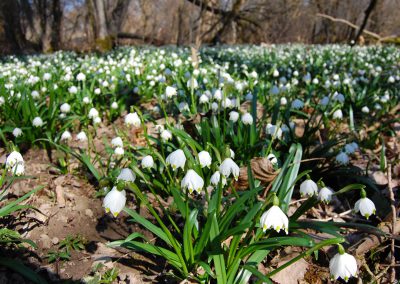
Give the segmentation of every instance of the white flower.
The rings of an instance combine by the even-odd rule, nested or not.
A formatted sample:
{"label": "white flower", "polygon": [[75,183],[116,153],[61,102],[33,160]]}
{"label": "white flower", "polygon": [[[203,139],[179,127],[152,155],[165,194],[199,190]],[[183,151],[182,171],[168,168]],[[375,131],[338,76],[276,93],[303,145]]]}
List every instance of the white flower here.
{"label": "white flower", "polygon": [[324,96],[320,101],[319,103],[323,106],[327,106],[330,100],[331,99],[327,96]]}
{"label": "white flower", "polygon": [[70,140],[72,136],[71,137],[71,133],[67,130],[63,132],[60,139],[61,141],[65,141]]}
{"label": "white flower", "polygon": [[11,168],[17,164],[24,164],[24,161],[22,156],[19,152],[15,151],[13,151],[7,156],[6,161],[6,168]]}
{"label": "white flower", "polygon": [[167,156],[166,161],[167,165],[171,165],[174,171],[175,170],[180,167],[183,171],[186,162],[186,158],[184,153],[183,150],[179,149],[171,153]]}
{"label": "white flower", "polygon": [[287,99],[284,97],[283,96],[280,100],[280,104],[284,106],[285,105],[287,104]]}
{"label": "white flower", "polygon": [[5,98],[2,96],[0,96],[0,106],[4,104],[5,102]]}
{"label": "white flower", "polygon": [[199,162],[202,168],[207,167],[209,168],[212,162],[212,159],[210,155],[207,151],[201,151],[198,155]]}
{"label": "white flower", "polygon": [[333,192],[330,188],[326,187],[322,187],[324,188],[321,188],[318,194],[318,200],[322,202],[329,203],[332,199]]}
{"label": "white flower", "polygon": [[31,92],[31,95],[33,99],[35,99],[39,98],[40,95],[38,91],[35,90]]}
{"label": "white flower", "polygon": [[245,113],[241,118],[242,123],[246,125],[252,125],[253,123],[253,118],[251,114],[247,113]]}
{"label": "white flower", "polygon": [[239,113],[235,111],[231,111],[229,114],[229,120],[235,123],[235,121],[236,123],[239,117]]}
{"label": "white flower", "polygon": [[248,101],[252,101],[253,97],[252,93],[250,92],[246,95],[245,99]]}
{"label": "white flower", "polygon": [[333,118],[336,119],[341,120],[343,118],[343,114],[341,109],[336,110],[333,114]]}
{"label": "white flower", "polygon": [[81,131],[81,132],[77,134],[76,138],[77,140],[83,142],[88,140],[86,139],[88,139],[86,134],[84,133],[86,132]]}
{"label": "white flower", "polygon": [[88,117],[92,119],[93,119],[99,116],[99,112],[94,108],[92,108],[89,110]]}
{"label": "white flower", "polygon": [[316,183],[310,179],[306,179],[308,180],[303,181],[300,186],[300,192],[301,196],[308,196],[310,197],[318,194],[318,187]]}
{"label": "white flower", "polygon": [[212,111],[214,112],[218,111],[219,105],[218,107],[218,103],[214,102],[213,102],[211,106]]}
{"label": "white flower", "polygon": [[235,157],[235,153],[232,149],[228,149],[230,150],[230,158],[234,159]]}
{"label": "white flower", "polygon": [[177,91],[176,88],[169,86],[167,86],[166,89],[165,93],[167,98],[170,98],[177,95]]}
{"label": "white flower", "polygon": [[368,106],[363,106],[365,107],[362,107],[361,111],[364,113],[368,114],[369,112],[369,110]]}
{"label": "white flower", "polygon": [[374,203],[368,198],[366,197],[362,197],[362,198],[358,200],[355,204],[354,210],[356,214],[357,213],[360,212],[361,214],[362,215],[368,219],[371,215],[375,214],[376,210]]}
{"label": "white flower", "polygon": [[152,156],[148,155],[149,156],[146,156],[142,159],[141,164],[143,168],[152,168],[154,165],[154,161]]}
{"label": "white flower", "polygon": [[118,176],[116,180],[118,181],[133,182],[135,181],[136,177],[135,173],[130,169],[128,168],[123,168]]}
{"label": "white flower", "polygon": [[271,208],[264,213],[263,214],[260,219],[260,226],[264,232],[269,229],[273,229],[278,232],[283,229],[288,235],[288,218],[280,208],[279,206],[275,205],[274,204]]}
{"label": "white flower", "polygon": [[12,133],[14,137],[18,137],[22,135],[23,133],[21,129],[19,128],[14,128]]}
{"label": "white flower", "polygon": [[209,97],[206,95],[204,94],[200,96],[199,100],[200,104],[204,104],[209,102]]}
{"label": "white flower", "polygon": [[273,77],[278,77],[279,76],[279,72],[276,68],[273,72]]}
{"label": "white flower", "polygon": [[46,81],[50,80],[51,78],[51,74],[50,73],[46,73],[43,75],[43,79]]}
{"label": "white flower", "polygon": [[270,136],[275,136],[279,139],[281,139],[282,135],[282,129],[277,127],[278,126],[268,123],[266,127],[266,130],[267,134],[272,135]]}
{"label": "white flower", "polygon": [[136,112],[132,113],[130,113],[125,116],[125,123],[127,126],[131,126],[132,125],[136,127],[139,127],[141,124],[140,118]]}
{"label": "white flower", "polygon": [[339,277],[347,282],[350,277],[355,276],[356,278],[357,272],[357,263],[355,258],[351,255],[343,252],[342,254],[338,253],[330,260],[329,266],[331,277],[336,281]]}
{"label": "white flower", "polygon": [[217,186],[219,183],[220,181],[220,179],[222,183],[222,186],[225,186],[227,181],[226,182],[226,177],[222,176],[222,181],[221,178],[221,175],[219,171],[217,171],[211,176],[210,181],[212,185]]}
{"label": "white flower", "polygon": [[278,162],[277,158],[276,157],[273,153],[272,153],[268,155],[267,158],[271,163],[272,165],[276,165]]}
{"label": "white flower", "polygon": [[193,77],[192,78],[188,80],[187,85],[188,88],[196,89],[198,88],[198,84],[197,80]]}
{"label": "white flower", "polygon": [[347,165],[349,163],[349,159],[348,155],[344,152],[340,152],[336,157],[336,162],[342,165]]}
{"label": "white flower", "polygon": [[117,102],[113,102],[111,105],[111,108],[114,109],[118,109],[118,103]]}
{"label": "white flower", "polygon": [[123,142],[121,137],[116,137],[111,140],[112,147],[123,147]]}
{"label": "white flower", "polygon": [[88,97],[84,97],[83,100],[84,105],[85,104],[89,104],[90,102],[90,98]]}
{"label": "white flower", "polygon": [[124,149],[121,147],[116,147],[114,151],[114,154],[119,157],[123,156],[124,154]]}
{"label": "white flower", "polygon": [[19,176],[23,175],[25,171],[24,164],[22,163],[18,163],[16,164],[12,167],[10,171],[13,175],[18,176]]}
{"label": "white flower", "polygon": [[84,75],[81,71],[78,75],[77,73],[76,79],[79,81],[84,81],[86,78],[85,73]]}
{"label": "white flower", "polygon": [[32,122],[32,125],[35,127],[39,127],[43,126],[43,120],[39,117],[35,117]]}
{"label": "white flower", "polygon": [[101,118],[99,117],[95,117],[93,120],[93,124],[97,124],[101,123]]}
{"label": "white flower", "polygon": [[185,110],[189,111],[189,104],[188,106],[187,102],[181,102],[180,104],[179,102],[178,108],[180,112],[184,112]]}
{"label": "white flower", "polygon": [[240,170],[238,165],[230,158],[226,158],[222,163],[219,168],[220,173],[227,178],[232,174],[233,175],[235,180],[237,180],[238,179]]}
{"label": "white flower", "polygon": [[357,143],[353,142],[349,144],[347,144],[345,145],[345,149],[344,147],[346,153],[349,154],[353,154],[358,148],[358,147]]}
{"label": "white flower", "polygon": [[63,113],[69,113],[71,109],[71,106],[67,103],[63,103],[60,107],[60,111]]}
{"label": "white flower", "polygon": [[269,91],[271,95],[278,95],[280,91],[278,86],[274,85],[270,90],[271,91]]}
{"label": "white flower", "polygon": [[100,88],[96,88],[94,91],[95,94],[97,95],[101,94],[101,89]]}
{"label": "white flower", "polygon": [[194,192],[192,191],[198,191],[196,192],[200,193],[204,185],[204,181],[201,176],[197,174],[194,170],[190,169],[191,170],[188,170],[184,178],[182,179],[181,184],[182,189],[188,189],[190,194]]}
{"label": "white flower", "polygon": [[124,207],[126,202],[126,194],[125,190],[120,191],[116,188],[118,187],[113,187],[111,191],[106,195],[103,201],[103,206],[108,214],[109,211],[110,212],[116,217],[121,211]]}
{"label": "white flower", "polygon": [[219,89],[217,89],[214,93],[213,98],[218,101],[221,101],[223,96],[222,91]]}
{"label": "white flower", "polygon": [[296,99],[292,102],[291,107],[294,109],[300,109],[304,107],[304,102],[298,99]]}
{"label": "white flower", "polygon": [[172,133],[168,130],[163,130],[160,135],[163,141],[168,141],[172,139]]}
{"label": "white flower", "polygon": [[69,87],[68,91],[70,92],[68,93],[75,94],[79,91],[78,90],[76,86],[72,86],[70,87]]}

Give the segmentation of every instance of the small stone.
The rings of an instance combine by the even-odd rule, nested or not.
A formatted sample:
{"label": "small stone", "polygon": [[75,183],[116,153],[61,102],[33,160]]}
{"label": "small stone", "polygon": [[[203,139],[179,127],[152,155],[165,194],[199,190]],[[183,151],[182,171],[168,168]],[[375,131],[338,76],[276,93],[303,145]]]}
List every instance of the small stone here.
{"label": "small stone", "polygon": [[40,240],[42,244],[42,248],[49,249],[51,246],[51,241],[48,235],[44,234],[41,234],[40,236]]}
{"label": "small stone", "polygon": [[94,216],[92,215],[94,215],[92,210],[90,209],[86,209],[85,211],[85,215],[91,218]]}
{"label": "small stone", "polygon": [[55,238],[52,238],[52,243],[55,245],[59,243],[59,239],[57,237],[53,237]]}

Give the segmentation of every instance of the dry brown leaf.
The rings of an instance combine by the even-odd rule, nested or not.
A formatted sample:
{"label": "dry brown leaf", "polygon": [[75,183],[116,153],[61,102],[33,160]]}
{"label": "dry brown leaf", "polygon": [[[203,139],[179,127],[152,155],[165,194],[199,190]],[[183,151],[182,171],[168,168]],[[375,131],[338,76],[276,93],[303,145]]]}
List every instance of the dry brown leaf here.
{"label": "dry brown leaf", "polygon": [[[270,183],[274,180],[278,173],[274,168],[271,162],[267,158],[261,157],[254,157],[250,162],[252,173],[254,178],[260,181],[264,186]],[[247,170],[247,166],[240,168],[240,172],[238,180],[235,184],[235,187],[240,190],[247,189],[249,186]]]}

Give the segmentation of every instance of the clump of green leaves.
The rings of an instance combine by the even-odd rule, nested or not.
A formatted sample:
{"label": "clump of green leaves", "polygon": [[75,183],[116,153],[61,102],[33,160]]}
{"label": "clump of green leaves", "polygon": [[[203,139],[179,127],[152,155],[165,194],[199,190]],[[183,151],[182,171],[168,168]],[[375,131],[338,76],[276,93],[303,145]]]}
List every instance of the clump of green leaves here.
{"label": "clump of green leaves", "polygon": [[74,236],[68,235],[65,239],[61,241],[58,247],[58,250],[53,250],[49,251],[46,257],[48,259],[49,263],[52,263],[56,261],[65,261],[70,260],[71,256],[71,251],[80,251],[84,249],[85,247],[86,240],[80,235]]}

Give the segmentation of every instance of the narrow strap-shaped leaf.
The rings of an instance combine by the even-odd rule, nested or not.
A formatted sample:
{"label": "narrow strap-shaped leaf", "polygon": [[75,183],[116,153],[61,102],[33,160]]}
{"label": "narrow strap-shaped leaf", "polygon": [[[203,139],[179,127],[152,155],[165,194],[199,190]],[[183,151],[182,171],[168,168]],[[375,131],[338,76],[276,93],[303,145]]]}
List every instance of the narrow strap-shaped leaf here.
{"label": "narrow strap-shaped leaf", "polygon": [[134,219],[134,221],[140,224],[148,230],[156,235],[161,239],[167,243],[168,245],[172,246],[172,244],[167,236],[161,228],[151,223],[151,222],[144,218],[135,211],[125,207],[124,210],[127,213]]}

